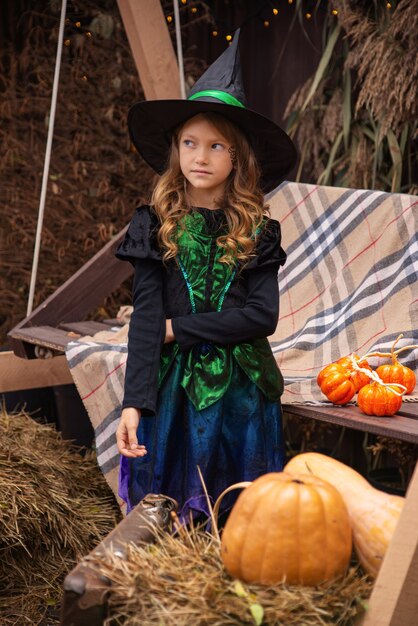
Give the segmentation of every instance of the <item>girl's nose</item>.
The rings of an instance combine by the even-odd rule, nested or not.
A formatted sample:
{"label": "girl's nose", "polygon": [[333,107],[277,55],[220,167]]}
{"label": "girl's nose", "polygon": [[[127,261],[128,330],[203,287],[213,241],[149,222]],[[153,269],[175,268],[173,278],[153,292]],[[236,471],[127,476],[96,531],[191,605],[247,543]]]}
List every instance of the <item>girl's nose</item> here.
{"label": "girl's nose", "polygon": [[195,158],[196,162],[200,164],[207,163],[208,160],[207,155],[205,150],[200,150],[198,154],[197,154]]}

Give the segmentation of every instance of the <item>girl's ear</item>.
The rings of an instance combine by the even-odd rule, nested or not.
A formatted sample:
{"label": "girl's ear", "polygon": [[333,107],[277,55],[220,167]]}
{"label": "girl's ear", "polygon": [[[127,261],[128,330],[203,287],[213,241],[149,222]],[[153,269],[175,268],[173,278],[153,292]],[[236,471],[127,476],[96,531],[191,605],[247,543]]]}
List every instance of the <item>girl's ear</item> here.
{"label": "girl's ear", "polygon": [[236,148],[233,146],[232,146],[228,148],[228,151],[230,155],[232,166],[235,167],[236,165],[237,159],[236,152]]}

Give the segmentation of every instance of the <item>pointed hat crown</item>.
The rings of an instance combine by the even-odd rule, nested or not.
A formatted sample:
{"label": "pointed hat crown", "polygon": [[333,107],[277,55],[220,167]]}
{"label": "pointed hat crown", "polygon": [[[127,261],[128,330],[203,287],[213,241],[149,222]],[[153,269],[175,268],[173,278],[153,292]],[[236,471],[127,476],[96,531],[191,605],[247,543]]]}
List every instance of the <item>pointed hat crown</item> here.
{"label": "pointed hat crown", "polygon": [[246,107],[247,103],[242,80],[239,46],[238,45],[239,41],[240,29],[235,32],[232,42],[224,52],[216,59],[196,82],[192,88],[188,97],[188,100],[223,102],[223,103],[237,106]]}

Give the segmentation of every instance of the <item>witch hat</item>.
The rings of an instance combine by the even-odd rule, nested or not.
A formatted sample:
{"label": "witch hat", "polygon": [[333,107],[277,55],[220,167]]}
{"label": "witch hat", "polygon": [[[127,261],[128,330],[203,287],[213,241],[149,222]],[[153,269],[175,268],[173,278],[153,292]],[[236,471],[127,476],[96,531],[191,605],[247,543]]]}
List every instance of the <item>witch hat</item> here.
{"label": "witch hat", "polygon": [[173,130],[188,119],[200,113],[215,112],[222,115],[238,126],[247,137],[253,149],[261,171],[260,185],[265,194],[270,191],[280,183],[295,164],[297,157],[295,146],[289,137],[279,126],[269,119],[246,107],[246,100],[242,82],[238,42],[240,38],[238,29],[231,44],[205,72],[194,85],[189,94],[187,100],[146,100],[134,104],[129,111],[128,124],[131,140],[144,159],[159,175],[166,170],[170,149]]}

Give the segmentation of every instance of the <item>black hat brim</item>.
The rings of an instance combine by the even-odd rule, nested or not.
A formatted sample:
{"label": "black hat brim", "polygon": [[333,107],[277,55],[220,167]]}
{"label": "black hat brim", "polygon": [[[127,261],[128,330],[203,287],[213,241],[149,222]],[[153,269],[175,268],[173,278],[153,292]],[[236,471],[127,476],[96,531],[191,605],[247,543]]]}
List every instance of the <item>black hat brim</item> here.
{"label": "black hat brim", "polygon": [[280,183],[295,165],[297,158],[295,146],[287,134],[274,122],[250,109],[228,105],[214,101],[192,100],[149,100],[136,103],[128,112],[128,126],[131,140],[143,158],[158,174],[162,174],[167,167],[173,129],[197,114],[207,112],[216,112],[227,118],[242,130],[247,137],[253,149],[261,171],[260,185],[264,193],[268,193]]}

